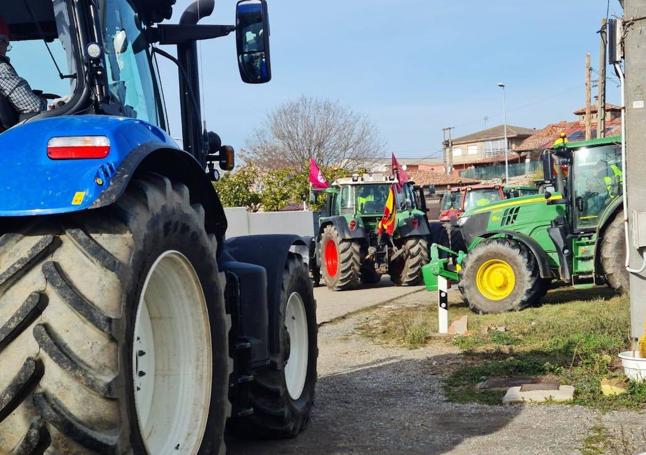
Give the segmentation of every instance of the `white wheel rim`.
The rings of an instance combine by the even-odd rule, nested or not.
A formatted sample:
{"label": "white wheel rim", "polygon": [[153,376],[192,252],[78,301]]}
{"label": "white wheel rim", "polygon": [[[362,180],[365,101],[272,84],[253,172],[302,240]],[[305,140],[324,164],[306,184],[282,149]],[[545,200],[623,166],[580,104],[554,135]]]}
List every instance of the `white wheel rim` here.
{"label": "white wheel rim", "polygon": [[176,251],[167,251],[156,260],[149,272],[143,287],[135,321],[133,356],[133,369],[135,405],[140,431],[148,454],[196,454],[204,437],[210,404],[212,371],[212,351],[209,318],[203,290],[194,268],[185,256]]}
{"label": "white wheel rim", "polygon": [[293,400],[297,400],[301,397],[306,381],[308,366],[309,344],[309,338],[306,312],[302,297],[296,291],[290,295],[286,305],[285,316],[285,326],[290,339],[290,354],[285,367],[285,377],[287,389],[290,396]]}

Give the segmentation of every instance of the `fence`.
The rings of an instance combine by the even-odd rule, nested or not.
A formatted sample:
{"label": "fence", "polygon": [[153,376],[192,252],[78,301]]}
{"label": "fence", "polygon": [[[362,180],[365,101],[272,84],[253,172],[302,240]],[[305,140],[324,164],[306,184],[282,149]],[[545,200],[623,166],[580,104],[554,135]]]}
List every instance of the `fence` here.
{"label": "fence", "polygon": [[225,208],[228,223],[227,238],[250,235],[269,234],[295,234],[301,236],[313,236],[315,221],[314,214],[309,211],[265,212],[249,212],[244,208]]}
{"label": "fence", "polygon": [[[460,176],[467,178],[472,178],[478,180],[492,180],[498,178],[503,178],[505,174],[505,168],[504,164],[498,165],[482,167],[477,167],[460,172]],[[524,175],[531,175],[540,172],[542,173],[541,161],[525,161],[527,162],[509,164],[509,176],[514,177]]]}

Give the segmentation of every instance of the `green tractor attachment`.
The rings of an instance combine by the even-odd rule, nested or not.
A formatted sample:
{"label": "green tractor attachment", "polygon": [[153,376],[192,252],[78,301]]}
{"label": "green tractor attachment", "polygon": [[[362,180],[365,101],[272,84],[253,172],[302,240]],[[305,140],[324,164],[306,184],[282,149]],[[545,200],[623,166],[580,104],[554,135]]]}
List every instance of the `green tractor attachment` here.
{"label": "green tractor attachment", "polygon": [[547,291],[551,282],[557,281],[578,287],[588,287],[605,283],[619,292],[628,290],[628,274],[624,266],[626,250],[624,234],[623,199],[623,179],[620,136],[569,144],[565,141],[543,153],[543,167],[548,189],[544,194],[526,196],[503,201],[465,212],[456,225],[464,239],[467,253],[451,268],[460,253],[452,253],[450,261],[432,257],[424,277],[429,290],[434,288],[434,277],[444,276],[456,282],[472,309],[483,314],[515,310],[538,304]]}

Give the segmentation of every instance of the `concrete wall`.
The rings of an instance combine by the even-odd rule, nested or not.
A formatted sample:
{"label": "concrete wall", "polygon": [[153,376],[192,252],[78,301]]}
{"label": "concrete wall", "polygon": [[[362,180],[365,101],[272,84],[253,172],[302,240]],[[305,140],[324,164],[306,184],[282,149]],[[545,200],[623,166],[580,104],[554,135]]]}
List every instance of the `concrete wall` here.
{"label": "concrete wall", "polygon": [[249,212],[244,208],[225,208],[228,223],[227,238],[249,235],[268,234],[294,234],[302,236],[313,236],[314,228],[314,214],[309,211],[269,212]]}

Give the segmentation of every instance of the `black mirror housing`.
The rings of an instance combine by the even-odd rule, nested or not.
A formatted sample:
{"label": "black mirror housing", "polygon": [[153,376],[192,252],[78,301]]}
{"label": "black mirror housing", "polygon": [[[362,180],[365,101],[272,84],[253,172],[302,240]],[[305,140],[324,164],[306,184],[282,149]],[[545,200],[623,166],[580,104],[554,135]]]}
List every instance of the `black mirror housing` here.
{"label": "black mirror housing", "polygon": [[552,183],[554,177],[553,172],[554,160],[552,154],[550,150],[545,150],[542,155],[543,173],[543,181]]}
{"label": "black mirror housing", "polygon": [[267,83],[271,80],[270,35],[268,12],[268,7],[265,0],[242,0],[237,3],[236,16],[236,36],[238,59],[238,63],[242,80],[246,83],[255,84]]}

